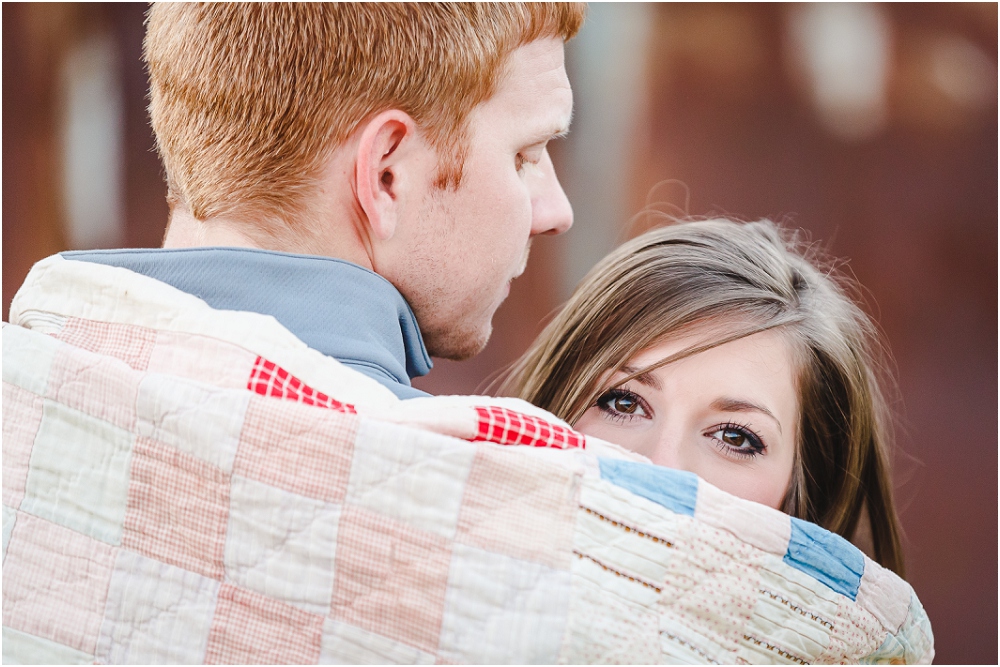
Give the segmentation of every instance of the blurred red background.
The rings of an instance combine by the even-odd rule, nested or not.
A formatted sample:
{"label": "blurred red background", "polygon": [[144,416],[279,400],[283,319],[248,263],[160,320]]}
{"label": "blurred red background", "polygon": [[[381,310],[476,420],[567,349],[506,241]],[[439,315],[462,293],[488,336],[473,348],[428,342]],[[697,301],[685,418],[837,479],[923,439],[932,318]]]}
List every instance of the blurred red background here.
{"label": "blurred red background", "polygon": [[[475,393],[526,348],[548,316],[595,261],[643,226],[631,218],[651,200],[674,212],[772,218],[806,230],[846,264],[866,289],[868,309],[879,322],[894,354],[901,398],[896,483],[905,534],[908,574],[934,625],[938,663],[997,663],[997,436],[981,433],[997,405],[997,4],[796,5],[714,4],[592,6],[582,33],[567,47],[567,65],[576,97],[573,132],[551,151],[576,213],[576,226],[567,236],[537,239],[529,266],[494,319],[495,334],[484,354],[465,363],[438,361],[432,373],[415,384],[434,393]],[[34,261],[64,249],[105,246],[158,246],[166,223],[165,190],[145,111],[147,82],[140,58],[145,4],[3,4],[3,319],[14,293]]]}

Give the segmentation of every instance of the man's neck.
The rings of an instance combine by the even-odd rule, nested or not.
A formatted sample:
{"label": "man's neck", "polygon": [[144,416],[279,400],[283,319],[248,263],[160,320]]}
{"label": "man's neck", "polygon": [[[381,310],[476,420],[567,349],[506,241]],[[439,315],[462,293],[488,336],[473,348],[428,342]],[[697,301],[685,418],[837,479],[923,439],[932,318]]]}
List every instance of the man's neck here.
{"label": "man's neck", "polygon": [[262,247],[255,240],[238,229],[238,227],[224,220],[199,221],[185,210],[177,208],[171,214],[169,223],[163,244],[163,248],[184,248],[214,246],[257,248]]}
{"label": "man's neck", "polygon": [[179,205],[172,212],[163,244],[163,248],[226,247],[243,247],[328,257],[345,260],[371,270],[372,266],[368,255],[356,239],[344,238],[329,226],[323,234],[310,233],[308,229],[295,232],[282,223],[275,223],[281,231],[269,233],[264,226],[252,221],[236,221],[224,218],[214,218],[199,220]]}

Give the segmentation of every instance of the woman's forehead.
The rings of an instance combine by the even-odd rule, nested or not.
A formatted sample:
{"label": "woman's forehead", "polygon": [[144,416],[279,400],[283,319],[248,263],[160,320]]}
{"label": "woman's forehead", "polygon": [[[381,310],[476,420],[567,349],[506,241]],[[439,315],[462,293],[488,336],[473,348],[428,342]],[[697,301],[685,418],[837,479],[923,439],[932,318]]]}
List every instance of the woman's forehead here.
{"label": "woman's forehead", "polygon": [[[674,356],[690,352],[696,355],[700,353],[698,349],[705,350],[724,345],[729,342],[765,333],[773,332],[776,336],[789,337],[785,327],[735,316],[727,317],[704,318],[678,326],[654,336],[629,358],[626,365],[631,367],[642,368]],[[637,367],[638,360],[646,362]]]}

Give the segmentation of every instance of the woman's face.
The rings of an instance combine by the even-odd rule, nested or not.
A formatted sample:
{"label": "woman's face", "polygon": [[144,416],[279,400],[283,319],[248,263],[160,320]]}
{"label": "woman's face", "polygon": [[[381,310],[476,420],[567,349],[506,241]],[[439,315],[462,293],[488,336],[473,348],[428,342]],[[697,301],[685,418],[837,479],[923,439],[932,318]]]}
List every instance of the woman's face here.
{"label": "woman's face", "polygon": [[[798,430],[799,405],[792,348],[780,332],[771,330],[755,334],[707,350],[656,369],[604,393],[575,425],[576,430],[628,448],[650,458],[656,464],[693,472],[710,483],[734,495],[779,509],[790,482]],[[628,361],[623,371],[609,377],[603,386],[611,386],[631,373],[688,348],[710,340],[709,336],[696,334],[662,341]]]}

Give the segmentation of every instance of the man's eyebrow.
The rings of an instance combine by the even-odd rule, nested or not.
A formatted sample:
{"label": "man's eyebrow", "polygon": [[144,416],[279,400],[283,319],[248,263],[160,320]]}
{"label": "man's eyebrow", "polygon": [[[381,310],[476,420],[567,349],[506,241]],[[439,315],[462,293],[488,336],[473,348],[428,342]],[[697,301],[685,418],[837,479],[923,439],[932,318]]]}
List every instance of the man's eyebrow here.
{"label": "man's eyebrow", "polygon": [[767,408],[759,404],[744,400],[724,397],[718,399],[712,403],[711,408],[718,411],[725,412],[756,412],[761,413],[771,418],[777,425],[780,433],[781,427],[780,422],[774,414]]}
{"label": "man's eyebrow", "polygon": [[[657,377],[651,373],[643,373],[636,376],[634,379],[644,385],[658,390],[662,390],[662,386]],[[638,372],[642,369],[630,366],[625,366],[621,368],[621,372],[627,376]]]}
{"label": "man's eyebrow", "polygon": [[547,130],[534,135],[524,142],[524,147],[532,147],[549,141],[566,137],[570,131],[568,123]]}

